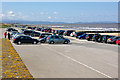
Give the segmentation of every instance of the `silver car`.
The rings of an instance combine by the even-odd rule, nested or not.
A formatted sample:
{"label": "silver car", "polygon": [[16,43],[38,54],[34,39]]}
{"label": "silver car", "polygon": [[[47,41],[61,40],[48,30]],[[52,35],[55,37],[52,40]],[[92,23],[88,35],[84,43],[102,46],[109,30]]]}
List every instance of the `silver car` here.
{"label": "silver car", "polygon": [[70,40],[65,38],[61,36],[55,35],[51,35],[47,37],[46,42],[50,44],[61,43],[66,44],[70,43]]}

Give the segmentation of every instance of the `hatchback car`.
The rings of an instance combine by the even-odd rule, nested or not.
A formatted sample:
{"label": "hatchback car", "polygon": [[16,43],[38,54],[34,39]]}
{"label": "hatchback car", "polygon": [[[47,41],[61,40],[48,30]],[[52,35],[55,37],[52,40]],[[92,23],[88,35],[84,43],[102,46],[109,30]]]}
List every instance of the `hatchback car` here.
{"label": "hatchback car", "polygon": [[21,45],[23,43],[30,43],[37,44],[39,41],[36,39],[34,39],[29,36],[23,36],[25,35],[21,36],[17,36],[13,41],[13,43],[18,43],[16,44]]}
{"label": "hatchback car", "polygon": [[50,44],[59,43],[67,44],[70,43],[70,40],[65,38],[61,36],[55,35],[51,35],[47,37],[46,42]]}

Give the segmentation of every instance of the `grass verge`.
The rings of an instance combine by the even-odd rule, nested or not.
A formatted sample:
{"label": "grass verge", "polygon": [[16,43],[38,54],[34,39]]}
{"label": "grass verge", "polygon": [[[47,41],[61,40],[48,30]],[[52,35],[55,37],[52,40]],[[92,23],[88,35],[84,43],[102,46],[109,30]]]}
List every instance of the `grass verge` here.
{"label": "grass verge", "polygon": [[[27,68],[22,61],[20,57],[12,45],[8,39],[2,39],[2,79],[5,80],[8,78],[10,79],[7,80],[11,80],[11,79],[11,78],[15,78],[20,79],[21,78],[23,80],[31,80],[32,79],[33,80],[33,77],[30,73]],[[12,79],[12,80],[16,80],[17,79]]]}

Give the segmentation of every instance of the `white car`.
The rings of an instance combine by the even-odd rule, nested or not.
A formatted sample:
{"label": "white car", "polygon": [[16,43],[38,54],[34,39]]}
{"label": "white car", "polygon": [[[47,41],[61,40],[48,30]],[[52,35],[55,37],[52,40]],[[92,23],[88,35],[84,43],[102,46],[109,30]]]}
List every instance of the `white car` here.
{"label": "white car", "polygon": [[73,32],[69,35],[72,37],[74,37],[76,33],[77,32]]}

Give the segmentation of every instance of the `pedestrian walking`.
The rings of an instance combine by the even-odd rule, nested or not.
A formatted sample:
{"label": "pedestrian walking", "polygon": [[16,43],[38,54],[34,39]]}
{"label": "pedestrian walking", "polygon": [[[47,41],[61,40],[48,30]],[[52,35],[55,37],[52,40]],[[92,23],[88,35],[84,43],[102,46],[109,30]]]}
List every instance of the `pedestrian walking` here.
{"label": "pedestrian walking", "polygon": [[7,33],[7,32],[4,32],[4,36],[6,39]]}
{"label": "pedestrian walking", "polygon": [[8,33],[8,38],[10,41],[10,33]]}

